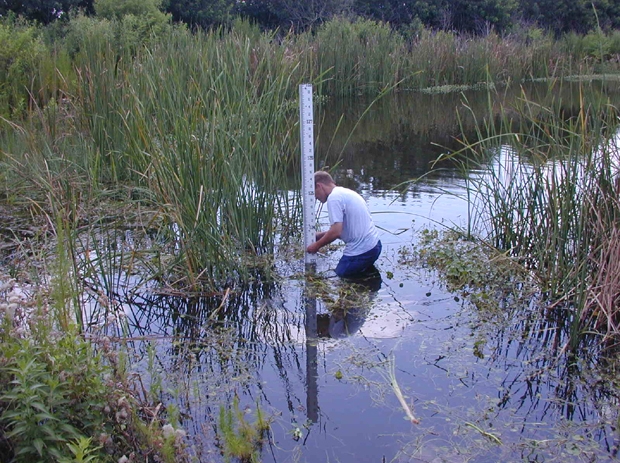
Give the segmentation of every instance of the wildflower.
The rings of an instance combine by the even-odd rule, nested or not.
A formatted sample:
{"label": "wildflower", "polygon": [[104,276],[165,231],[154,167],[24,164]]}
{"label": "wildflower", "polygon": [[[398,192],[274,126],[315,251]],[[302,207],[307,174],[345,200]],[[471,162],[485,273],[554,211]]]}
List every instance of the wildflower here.
{"label": "wildflower", "polygon": [[110,436],[109,435],[105,433],[101,433],[98,438],[99,444],[103,445],[107,443],[110,438]]}
{"label": "wildflower", "polygon": [[130,405],[126,397],[123,396],[118,399],[117,404],[120,407],[127,410],[130,409]]}
{"label": "wildflower", "polygon": [[118,459],[118,463],[126,463],[130,460],[124,455],[122,457]]}

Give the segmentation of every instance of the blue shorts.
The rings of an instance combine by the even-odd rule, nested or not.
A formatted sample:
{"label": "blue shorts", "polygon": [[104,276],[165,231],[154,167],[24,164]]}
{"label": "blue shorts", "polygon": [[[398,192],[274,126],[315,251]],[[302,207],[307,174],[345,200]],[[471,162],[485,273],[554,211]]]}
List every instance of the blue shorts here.
{"label": "blue shorts", "polygon": [[359,255],[353,256],[349,256],[343,255],[336,268],[335,271],[338,276],[342,278],[357,276],[362,273],[371,268],[380,255],[382,248],[381,241],[378,241],[377,245],[371,250]]}

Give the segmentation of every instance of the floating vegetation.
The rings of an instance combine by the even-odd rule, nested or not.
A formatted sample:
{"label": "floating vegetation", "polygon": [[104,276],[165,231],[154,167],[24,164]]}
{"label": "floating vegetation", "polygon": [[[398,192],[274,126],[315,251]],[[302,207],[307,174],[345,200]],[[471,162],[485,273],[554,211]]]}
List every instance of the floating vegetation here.
{"label": "floating vegetation", "polygon": [[259,405],[256,406],[256,421],[252,424],[248,422],[244,412],[239,407],[239,399],[236,395],[232,400],[232,404],[229,409],[223,405],[220,406],[219,425],[220,431],[219,435],[224,453],[228,461],[232,456],[242,462],[257,463],[261,461],[260,454],[265,434],[269,431],[270,425],[269,421],[265,419]]}
{"label": "floating vegetation", "polygon": [[413,415],[413,407],[407,401],[401,390],[396,378],[395,367],[395,356],[393,352],[390,352],[385,361],[381,365],[378,370],[381,375],[391,387],[401,406],[405,413],[407,419],[413,424],[420,424],[420,420]]}
{"label": "floating vegetation", "polygon": [[478,83],[466,85],[446,85],[436,86],[425,88],[418,90],[420,93],[431,94],[439,94],[446,93],[461,92],[471,90],[495,90],[495,84],[492,82],[486,83]]}

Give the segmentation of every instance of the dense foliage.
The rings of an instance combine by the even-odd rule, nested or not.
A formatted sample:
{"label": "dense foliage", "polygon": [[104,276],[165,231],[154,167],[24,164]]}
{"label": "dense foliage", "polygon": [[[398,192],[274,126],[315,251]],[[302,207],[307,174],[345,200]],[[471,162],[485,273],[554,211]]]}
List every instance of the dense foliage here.
{"label": "dense foliage", "polygon": [[[235,16],[242,16],[266,29],[274,28],[303,30],[323,23],[339,15],[388,22],[402,32],[422,25],[428,28],[477,33],[483,33],[492,28],[500,32],[516,30],[525,24],[553,31],[557,34],[572,32],[586,33],[596,27],[615,28],[620,25],[620,2],[616,0],[382,0],[317,0],[311,1],[289,0],[165,0],[161,7],[162,11],[171,14],[174,21],[184,23],[192,27],[206,28],[221,25],[229,25]],[[4,17],[13,14],[45,24],[67,17],[68,11],[80,9],[90,14],[98,10],[97,3],[111,3],[104,0],[33,0],[25,1],[3,0],[0,4],[0,15]],[[135,0],[113,1],[119,10],[130,10],[145,3],[150,5],[154,2],[139,2]]]}

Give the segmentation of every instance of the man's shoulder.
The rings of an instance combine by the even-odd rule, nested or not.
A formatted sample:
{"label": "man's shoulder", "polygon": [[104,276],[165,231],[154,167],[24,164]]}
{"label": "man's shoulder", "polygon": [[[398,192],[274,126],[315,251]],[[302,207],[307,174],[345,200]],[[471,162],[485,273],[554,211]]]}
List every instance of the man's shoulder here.
{"label": "man's shoulder", "polygon": [[332,194],[336,192],[336,196],[340,196],[344,197],[349,196],[358,196],[358,193],[348,188],[340,186],[336,186],[332,191]]}

